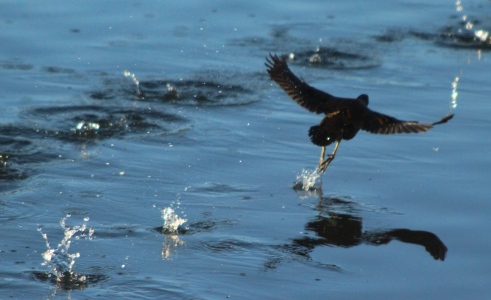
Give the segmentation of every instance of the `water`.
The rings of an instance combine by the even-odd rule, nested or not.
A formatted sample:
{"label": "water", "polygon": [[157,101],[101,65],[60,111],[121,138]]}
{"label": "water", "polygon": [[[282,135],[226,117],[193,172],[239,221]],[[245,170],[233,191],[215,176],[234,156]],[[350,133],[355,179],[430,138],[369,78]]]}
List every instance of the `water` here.
{"label": "water", "polygon": [[[70,253],[69,249],[72,241],[82,239],[91,240],[94,238],[94,228],[88,228],[86,223],[69,227],[66,223],[67,219],[72,216],[68,214],[60,220],[60,225],[63,229],[63,237],[56,247],[51,245],[48,238],[48,234],[43,232],[41,227],[38,229],[46,243],[47,250],[42,254],[44,261],[41,265],[45,266],[49,266],[49,270],[44,272],[38,271],[33,273],[36,278],[42,281],[48,281],[54,283],[56,288],[64,290],[80,289],[84,289],[88,283],[94,276],[90,275],[85,275],[74,272],[73,267],[76,261],[80,257],[80,253]],[[84,218],[85,222],[90,221],[88,217]]]}
{"label": "water", "polygon": [[[0,204],[2,232],[0,283],[3,297],[17,299],[139,298],[202,299],[317,299],[444,298],[489,298],[490,204],[488,200],[490,168],[489,109],[489,3],[485,1],[440,1],[427,2],[347,2],[285,1],[281,3],[176,1],[79,3],[49,1],[39,5],[24,1],[0,3],[2,105],[0,128]],[[455,113],[454,119],[421,135],[378,136],[360,132],[353,140],[341,143],[335,159],[321,178],[314,174],[321,150],[309,142],[308,129],[322,118],[296,105],[266,75],[264,61],[269,52],[290,54],[292,70],[312,85],[338,96],[355,97],[366,92],[370,97],[370,108],[402,119],[435,122],[448,113]],[[65,241],[69,256],[57,255],[58,265],[84,279],[83,284],[61,285],[49,278],[57,277],[42,255]],[[86,223],[89,217],[95,239],[65,237],[66,231]],[[60,220],[69,214],[66,224],[60,229]],[[49,239],[49,250],[39,228]]]}

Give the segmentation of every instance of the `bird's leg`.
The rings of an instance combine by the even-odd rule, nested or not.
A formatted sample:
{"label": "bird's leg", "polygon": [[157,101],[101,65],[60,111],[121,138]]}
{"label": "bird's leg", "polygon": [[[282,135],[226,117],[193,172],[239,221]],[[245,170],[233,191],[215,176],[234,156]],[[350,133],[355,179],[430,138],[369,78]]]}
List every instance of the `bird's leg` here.
{"label": "bird's leg", "polygon": [[325,148],[327,147],[323,146],[321,149],[321,154],[319,162],[319,167],[323,164],[325,155]]}
{"label": "bird's leg", "polygon": [[318,167],[318,172],[322,174],[323,174],[332,160],[334,159],[340,143],[340,141],[337,141],[333,151],[332,154],[328,155],[328,158],[325,160],[324,161],[325,147],[322,148],[321,155],[321,160]]}

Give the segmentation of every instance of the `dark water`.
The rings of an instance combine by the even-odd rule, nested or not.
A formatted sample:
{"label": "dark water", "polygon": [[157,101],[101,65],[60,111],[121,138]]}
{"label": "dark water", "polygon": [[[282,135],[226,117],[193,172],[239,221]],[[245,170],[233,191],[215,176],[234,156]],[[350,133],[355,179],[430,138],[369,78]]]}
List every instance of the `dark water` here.
{"label": "dark water", "polygon": [[[26,299],[154,298],[183,299],[378,299],[382,298],[479,299],[489,298],[491,204],[489,199],[491,168],[490,105],[489,1],[443,1],[394,3],[357,1],[211,2],[196,1],[128,2],[112,1],[85,3],[14,1],[0,4],[1,51],[0,200],[1,248],[0,286],[3,298]],[[421,135],[377,136],[362,132],[351,141],[341,143],[338,155],[322,179],[322,188],[311,191],[293,190],[294,183],[304,170],[314,170],[321,149],[311,144],[306,132],[321,119],[299,107],[268,79],[263,61],[269,52],[295,54],[290,68],[309,83],[333,94],[352,98],[367,92],[371,108],[403,119],[433,122],[452,111],[456,118]],[[162,209],[182,223],[177,233],[163,228]],[[51,268],[70,268],[73,274],[58,281]],[[54,253],[47,265],[43,265],[50,248]]]}

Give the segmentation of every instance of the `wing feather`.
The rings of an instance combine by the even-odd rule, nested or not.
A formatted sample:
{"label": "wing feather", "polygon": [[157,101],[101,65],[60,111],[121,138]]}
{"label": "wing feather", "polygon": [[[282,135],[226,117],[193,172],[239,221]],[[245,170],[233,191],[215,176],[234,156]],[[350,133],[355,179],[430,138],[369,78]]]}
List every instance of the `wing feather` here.
{"label": "wing feather", "polygon": [[453,115],[447,115],[439,121],[434,123],[420,123],[416,121],[402,121],[390,116],[373,111],[367,108],[368,98],[366,95],[361,95],[356,99],[340,98],[319,90],[309,85],[303,80],[294,75],[287,65],[286,56],[284,55],[280,57],[270,54],[270,58],[266,58],[266,63],[267,71],[271,78],[295,101],[300,105],[308,110],[319,114],[323,113],[327,115],[343,111],[347,111],[352,116],[350,121],[355,121],[361,129],[372,133],[379,134],[414,133],[426,132],[435,125],[445,123],[453,117]]}
{"label": "wing feather", "polygon": [[399,120],[393,117],[382,114],[368,109],[366,115],[364,116],[362,125],[361,129],[367,131],[371,133],[380,134],[386,134],[409,133],[418,133],[425,132],[432,128],[434,124],[422,123],[415,121],[405,121]]}
{"label": "wing feather", "polygon": [[328,113],[336,111],[344,107],[348,104],[346,100],[353,100],[351,99],[345,99],[336,97],[308,85],[304,80],[297,77],[289,68],[286,61],[286,56],[284,55],[280,57],[270,54],[270,57],[266,59],[266,63],[267,71],[272,79],[296,102],[303,107],[310,111],[318,114],[323,113]]}

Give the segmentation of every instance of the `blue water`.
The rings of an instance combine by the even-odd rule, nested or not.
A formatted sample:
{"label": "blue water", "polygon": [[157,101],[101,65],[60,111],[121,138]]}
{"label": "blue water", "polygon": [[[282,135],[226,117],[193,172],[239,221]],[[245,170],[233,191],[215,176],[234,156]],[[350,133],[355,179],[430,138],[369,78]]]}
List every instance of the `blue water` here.
{"label": "blue water", "polygon": [[[126,2],[4,1],[0,6],[1,121],[0,126],[0,237],[0,286],[3,298],[24,299],[123,299],[224,299],[378,299],[383,298],[484,299],[489,297],[491,203],[489,199],[491,168],[489,126],[490,63],[489,40],[476,41],[475,32],[488,33],[491,7],[488,1],[462,1],[459,9],[454,1],[423,2],[349,1],[285,1],[281,2],[179,1]],[[292,189],[302,170],[314,170],[321,150],[310,142],[307,131],[322,119],[298,106],[266,75],[264,61],[269,52],[295,54],[291,69],[313,86],[338,96],[355,97],[364,92],[370,96],[370,108],[402,119],[435,122],[448,113],[455,113],[454,119],[421,135],[379,136],[361,132],[352,140],[341,143],[337,156],[322,178],[322,189],[306,191]],[[80,232],[71,238],[70,253],[79,253],[71,271],[89,278],[83,285],[63,285],[48,277],[52,266],[43,264],[47,238],[53,250],[66,234],[59,223],[67,214],[66,227],[86,225],[94,230],[93,236]],[[176,232],[163,231],[162,209],[171,207],[184,222]],[[350,55],[315,66],[307,62],[314,53],[329,53],[332,49]],[[414,241],[414,237],[433,242],[429,250]]]}

